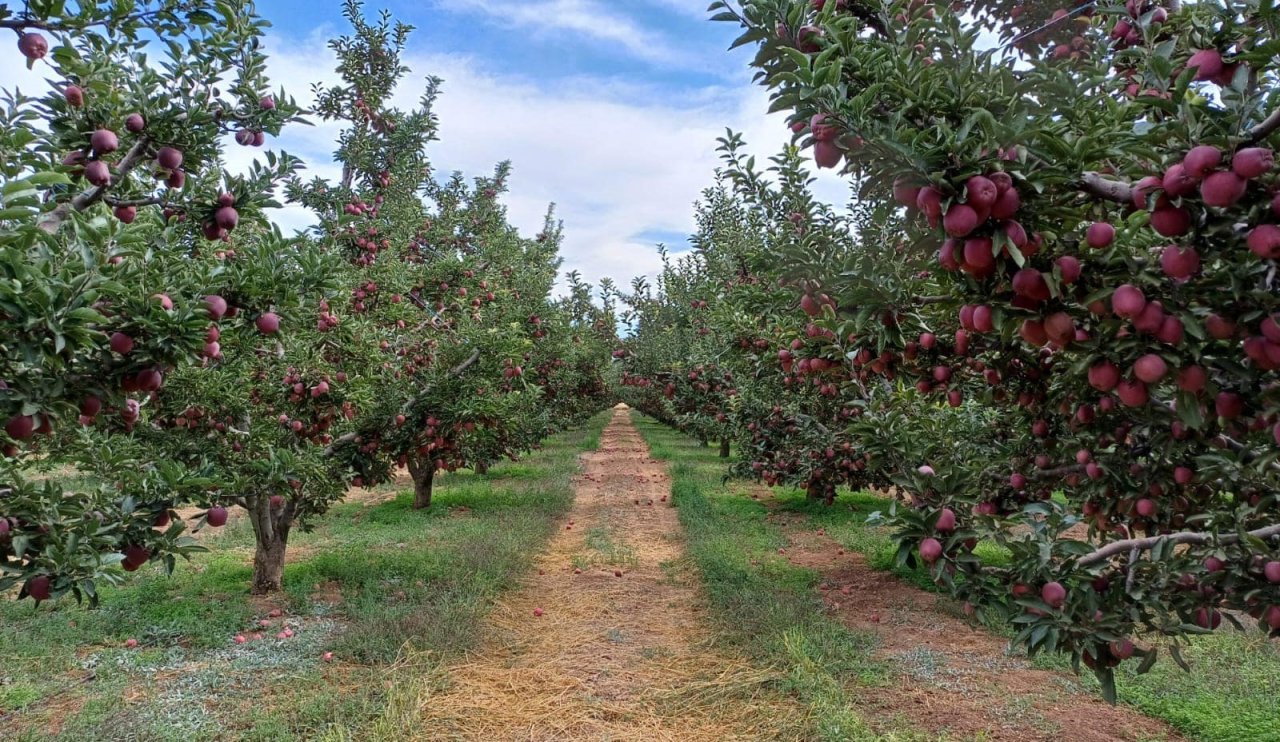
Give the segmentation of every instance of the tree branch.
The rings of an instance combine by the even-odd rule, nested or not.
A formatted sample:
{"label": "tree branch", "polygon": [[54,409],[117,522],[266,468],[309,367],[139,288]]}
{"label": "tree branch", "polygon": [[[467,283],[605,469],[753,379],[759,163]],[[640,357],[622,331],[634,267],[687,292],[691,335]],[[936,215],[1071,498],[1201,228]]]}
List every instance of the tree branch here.
{"label": "tree branch", "polygon": [[[62,203],[49,213],[39,223],[39,228],[50,234],[54,234],[73,211],[80,212],[95,204],[105,196],[110,185],[89,188],[74,197],[71,201]],[[120,161],[117,166],[118,176],[117,182],[124,180],[139,163],[147,151],[150,140],[144,136],[137,141]]]}
{"label": "tree branch", "polygon": [[799,413],[795,413],[795,418],[797,421],[806,422],[816,428],[822,435],[830,435],[830,431],[822,424],[809,415]]}
{"label": "tree branch", "polygon": [[114,208],[116,207],[166,205],[167,200],[159,196],[135,199],[119,199],[109,196],[104,196],[102,199],[105,203]]}
{"label": "tree branch", "polygon": [[351,432],[342,435],[337,438],[328,446],[324,449],[323,454],[326,457],[332,456],[340,445],[353,441],[361,434],[355,432]]}
{"label": "tree branch", "polygon": [[891,41],[893,37],[875,12],[867,8],[859,7],[856,3],[846,8],[849,13],[873,30],[882,38],[887,41]]}
{"label": "tree branch", "polygon": [[1125,204],[1132,203],[1132,186],[1126,182],[1109,179],[1095,172],[1086,172],[1081,177],[1079,184],[1082,190],[1099,198]]}
{"label": "tree branch", "polygon": [[1246,134],[1246,142],[1250,144],[1256,143],[1264,139],[1280,128],[1280,108],[1277,108],[1274,112],[1261,122],[1250,129]]}
{"label": "tree branch", "polygon": [[99,21],[87,22],[73,25],[56,23],[36,18],[13,18],[0,20],[0,28],[7,28],[19,31],[26,29],[35,29],[53,32],[74,32],[97,26],[116,26],[127,23],[146,21],[149,17],[160,15],[161,11],[157,10],[150,10],[122,18],[110,18]]}
{"label": "tree branch", "polygon": [[[480,358],[480,350],[476,349],[469,357],[449,371],[450,378],[459,376],[476,363]],[[355,440],[361,434],[357,432],[351,432],[338,437],[323,451],[325,457],[332,456],[339,446]],[[420,396],[412,399],[401,408],[407,411],[423,397]]]}
{"label": "tree branch", "polygon": [[[1078,566],[1085,567],[1109,560],[1113,557],[1130,550],[1136,551],[1149,550],[1164,542],[1175,544],[1202,545],[1208,543],[1226,544],[1235,543],[1241,539],[1238,533],[1220,534],[1206,532],[1180,532],[1171,534],[1135,539],[1116,541],[1080,558],[1077,562]],[[1280,536],[1280,523],[1248,532],[1247,536],[1263,539]]]}
{"label": "tree branch", "polygon": [[478,348],[465,360],[457,366],[451,369],[449,373],[450,377],[456,377],[460,375],[477,362],[480,357],[480,352]]}
{"label": "tree branch", "polygon": [[[1066,475],[1083,473],[1086,469],[1086,465],[1070,464],[1051,469],[1035,469],[1025,475],[1028,479],[1038,481],[1051,479]],[[988,470],[986,475],[990,478],[1000,480],[1009,477],[1006,473],[994,470]]]}
{"label": "tree branch", "polygon": [[1127,573],[1125,586],[1127,592],[1131,592],[1136,579],[1137,573],[1134,567],[1138,561],[1140,554],[1140,549],[1136,546],[1130,551],[1129,560],[1126,571]]}

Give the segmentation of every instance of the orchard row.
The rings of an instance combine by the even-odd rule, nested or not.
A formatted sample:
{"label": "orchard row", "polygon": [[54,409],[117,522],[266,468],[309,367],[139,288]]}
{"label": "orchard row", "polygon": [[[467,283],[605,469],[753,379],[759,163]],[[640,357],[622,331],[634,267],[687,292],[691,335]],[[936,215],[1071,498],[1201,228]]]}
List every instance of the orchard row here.
{"label": "orchard row", "polygon": [[[280,589],[287,539],[355,487],[375,486],[406,466],[413,476],[417,507],[428,507],[434,473],[514,458],[605,406],[609,397],[604,375],[616,337],[610,309],[592,305],[590,289],[572,276],[567,298],[551,297],[558,270],[559,226],[550,215],[537,238],[520,237],[497,202],[509,176],[506,164],[473,182],[434,175],[425,150],[436,134],[434,80],[412,110],[395,108],[390,95],[407,72],[400,59],[410,28],[386,20],[368,23],[354,1],[344,8],[353,32],[330,42],[339,59],[339,83],[316,91],[315,109],[304,112],[284,90],[270,90],[260,45],[265,22],[228,4],[140,2],[124,16],[109,2],[12,14],[0,7],[0,24],[19,34],[8,63],[24,59],[53,84],[40,98],[17,98],[3,111],[0,207],[0,334],[4,335],[0,393],[5,434],[0,469],[0,590],[41,601],[68,594],[96,600],[98,585],[155,561],[172,569],[177,558],[200,548],[189,531],[223,526],[234,509],[244,510],[257,538],[252,587],[258,593]],[[307,177],[297,159],[266,149],[243,175],[228,173],[223,164],[226,146],[259,147],[305,115],[343,128],[336,144],[341,180]],[[316,225],[303,235],[286,239],[264,216],[280,199],[312,212]]]}
{"label": "orchard row", "polygon": [[[1094,4],[1070,9],[1045,4],[749,0],[713,3],[717,19],[738,24],[775,109],[789,111],[796,144],[761,173],[733,135],[724,140],[723,181],[704,198],[694,253],[668,265],[656,289],[640,281],[623,299],[637,333],[623,345],[625,396],[631,404],[703,438],[737,443],[736,472],[773,484],[794,485],[830,503],[841,486],[894,493],[879,518],[896,532],[901,563],[921,565],[971,611],[1013,624],[1017,642],[1033,652],[1062,651],[1095,670],[1114,699],[1113,666],[1131,658],[1144,670],[1165,650],[1178,662],[1184,638],[1240,619],[1280,636],[1280,321],[1275,262],[1280,256],[1280,176],[1273,154],[1280,122],[1276,16],[1255,2]],[[810,147],[817,165],[848,175],[856,193],[853,214],[836,213],[814,201],[799,153]]]}

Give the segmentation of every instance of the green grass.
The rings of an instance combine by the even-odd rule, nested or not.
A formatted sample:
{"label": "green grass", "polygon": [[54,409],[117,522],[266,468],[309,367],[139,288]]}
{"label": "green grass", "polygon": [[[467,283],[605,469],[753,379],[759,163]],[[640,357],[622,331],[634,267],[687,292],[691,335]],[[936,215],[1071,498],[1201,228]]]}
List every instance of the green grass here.
{"label": "green grass", "polygon": [[[247,521],[235,521],[210,542],[211,551],[180,565],[173,576],[143,569],[118,587],[102,590],[102,607],[92,611],[66,601],[36,608],[30,603],[0,602],[0,716],[0,737],[24,740],[205,739],[276,740],[360,736],[359,730],[385,713],[384,683],[390,666],[405,653],[432,658],[433,665],[394,669],[436,679],[440,664],[473,645],[496,596],[513,586],[570,505],[578,453],[596,448],[609,415],[601,414],[582,429],[550,439],[542,450],[520,462],[496,465],[483,477],[468,472],[440,477],[430,511],[413,511],[411,492],[381,491],[393,498],[376,504],[352,502],[337,505],[308,533],[294,533],[285,574],[286,593],[274,601],[287,613],[262,639],[235,646],[232,636],[253,630],[264,606],[247,596],[253,540]],[[298,633],[281,641],[273,634],[286,624]],[[128,637],[142,644],[132,651],[122,647]],[[334,664],[320,661],[326,651],[335,653]]]}
{"label": "green grass", "polygon": [[[1192,673],[1183,672],[1167,655],[1146,676],[1133,673],[1134,663],[1122,665],[1117,681],[1121,702],[1135,707],[1151,717],[1165,720],[1191,739],[1207,742],[1280,742],[1280,718],[1275,699],[1280,696],[1280,645],[1254,630],[1242,632],[1226,628],[1209,636],[1193,637],[1184,655],[1192,666]],[[896,549],[887,530],[866,524],[868,514],[887,508],[888,500],[866,492],[842,492],[831,507],[809,499],[798,489],[779,488],[774,491],[776,511],[803,515],[809,528],[824,528],[827,535],[845,548],[863,554],[872,568],[892,572],[903,580],[927,590],[937,591],[926,570],[896,566]],[[714,461],[695,445],[683,445],[680,436],[638,417],[642,429],[664,458],[677,460],[677,468],[699,462],[696,466],[708,465]],[[980,543],[975,551],[990,564],[1008,564],[1008,553],[994,544]],[[1069,659],[1060,655],[1038,655],[1033,662],[1037,667],[1071,673]],[[735,504],[719,504],[721,509],[746,511],[762,517],[763,507],[741,497]],[[712,469],[700,486],[705,493],[715,492],[722,469]],[[1076,679],[1085,692],[1099,693],[1096,679],[1087,671]],[[1011,637],[1009,626],[990,626],[991,630]],[[756,550],[782,544],[780,537],[776,544],[756,543]],[[715,501],[717,496],[707,493],[701,499]],[[794,576],[783,574],[783,580],[794,580]]]}
{"label": "green grass", "polygon": [[[1280,715],[1275,708],[1275,700],[1280,694],[1280,646],[1254,630],[1241,632],[1228,628],[1210,635],[1193,638],[1184,655],[1192,666],[1192,673],[1183,672],[1167,655],[1145,676],[1133,673],[1134,663],[1122,664],[1117,680],[1120,700],[1155,718],[1165,720],[1192,739],[1208,742],[1271,742],[1280,740]],[[820,527],[845,548],[862,553],[873,568],[889,571],[922,589],[937,590],[924,568],[911,569],[895,565],[895,547],[886,529],[866,525],[866,516],[887,506],[886,499],[867,493],[843,492],[831,507],[807,499],[802,491],[791,489],[776,490],[779,510],[804,514],[814,528]],[[974,551],[991,565],[1008,564],[1008,553],[997,545],[983,542]],[[1069,659],[1060,655],[1039,655],[1034,660],[1035,666],[1071,673]],[[1085,692],[1100,693],[1096,679],[1087,671],[1076,679]],[[1006,636],[1013,635],[1007,624],[988,627]]]}
{"label": "green grass", "polygon": [[[1134,674],[1132,662],[1120,666],[1116,681],[1121,702],[1132,705],[1150,716],[1167,721],[1191,739],[1206,742],[1273,742],[1280,739],[1280,715],[1275,702],[1280,695],[1280,646],[1256,630],[1240,631],[1225,627],[1213,634],[1193,638],[1182,654],[1191,666],[1191,673],[1184,672],[1166,655],[1145,675]],[[1070,672],[1066,657],[1041,655],[1035,659],[1036,666]],[[1087,672],[1078,679],[1087,692],[1099,692],[1097,681]]]}
{"label": "green grass", "polygon": [[765,506],[744,496],[736,484],[723,482],[724,462],[713,448],[706,448],[648,418],[635,414],[633,418],[656,458],[670,462],[673,500],[686,531],[689,558],[699,573],[720,634],[763,665],[779,668],[786,677],[785,688],[813,710],[805,739],[879,741],[929,739],[901,729],[883,729],[884,719],[873,728],[856,704],[859,689],[886,683],[889,669],[872,656],[876,640],[869,634],[852,631],[829,617],[816,593],[817,572],[794,566],[776,552],[788,542],[779,527],[767,521]]}

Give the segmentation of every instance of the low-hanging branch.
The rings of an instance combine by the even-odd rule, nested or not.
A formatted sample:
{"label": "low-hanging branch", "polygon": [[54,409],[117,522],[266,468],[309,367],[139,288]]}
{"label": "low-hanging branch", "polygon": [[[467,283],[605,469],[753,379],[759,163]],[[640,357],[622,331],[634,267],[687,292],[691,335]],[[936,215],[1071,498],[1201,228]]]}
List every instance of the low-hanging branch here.
{"label": "low-hanging branch", "polygon": [[[1163,543],[1194,545],[1201,545],[1210,543],[1223,544],[1231,544],[1242,540],[1238,533],[1219,534],[1211,532],[1179,532],[1165,535],[1160,535],[1137,539],[1130,539],[1113,542],[1079,559],[1076,564],[1081,567],[1087,567],[1106,561],[1127,551],[1144,551],[1149,550]],[[1280,536],[1280,523],[1247,532],[1246,536],[1262,539]]]}

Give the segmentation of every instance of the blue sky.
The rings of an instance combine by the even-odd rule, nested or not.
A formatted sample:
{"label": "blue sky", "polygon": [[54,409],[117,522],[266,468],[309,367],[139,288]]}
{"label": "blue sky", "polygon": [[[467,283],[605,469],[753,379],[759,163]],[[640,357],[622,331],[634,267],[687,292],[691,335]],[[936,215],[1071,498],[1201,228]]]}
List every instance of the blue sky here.
{"label": "blue sky", "polygon": [[[399,92],[406,105],[416,97],[422,77],[432,73],[445,79],[440,103],[441,137],[431,154],[439,172],[486,173],[498,160],[511,159],[514,171],[506,201],[513,222],[528,234],[537,231],[550,201],[565,224],[564,270],[578,270],[592,282],[606,275],[625,285],[634,275],[652,274],[659,265],[656,242],[681,251],[693,223],[693,203],[712,180],[717,161],[715,140],[727,126],[745,132],[754,150],[764,157],[777,151],[789,136],[782,116],[766,117],[767,93],[751,85],[750,48],[726,52],[738,28],[707,20],[706,0],[396,0],[365,6],[370,15],[384,9],[415,27],[407,59],[414,76]],[[322,39],[346,31],[339,5],[292,0],[259,0],[259,11],[275,24],[268,45],[274,76],[287,81],[313,79],[317,71],[332,69]],[[317,163],[328,154],[333,133],[323,130],[282,137],[281,145]],[[843,201],[848,189],[840,178],[824,174],[818,191],[831,201]]]}
{"label": "blue sky", "polygon": [[[370,17],[384,9],[415,28],[405,61],[413,72],[396,96],[402,106],[413,105],[428,74],[445,79],[438,110],[442,137],[430,153],[438,172],[488,173],[499,160],[511,160],[514,170],[506,200],[512,222],[528,235],[536,232],[551,201],[565,225],[564,270],[577,270],[592,282],[607,274],[624,286],[634,275],[651,274],[660,266],[655,244],[661,242],[676,251],[688,248],[684,238],[693,227],[693,203],[714,180],[716,138],[728,127],[744,132],[752,150],[763,158],[775,153],[789,137],[782,115],[766,116],[767,92],[751,84],[750,48],[726,52],[737,26],[707,21],[706,0],[387,0],[365,4]],[[333,81],[333,60],[324,41],[347,31],[339,0],[257,0],[258,13],[273,23],[266,40],[270,77],[306,105],[311,83]],[[327,125],[289,129],[267,146],[300,155],[319,174],[337,175],[330,160],[337,129]],[[842,203],[848,188],[842,180],[825,172],[817,187],[820,197]],[[307,226],[307,213],[288,207],[275,217],[287,229]],[[262,150],[229,146],[228,167],[239,169]],[[11,73],[0,70],[0,88],[15,81]],[[41,87],[20,77],[25,93]]]}

